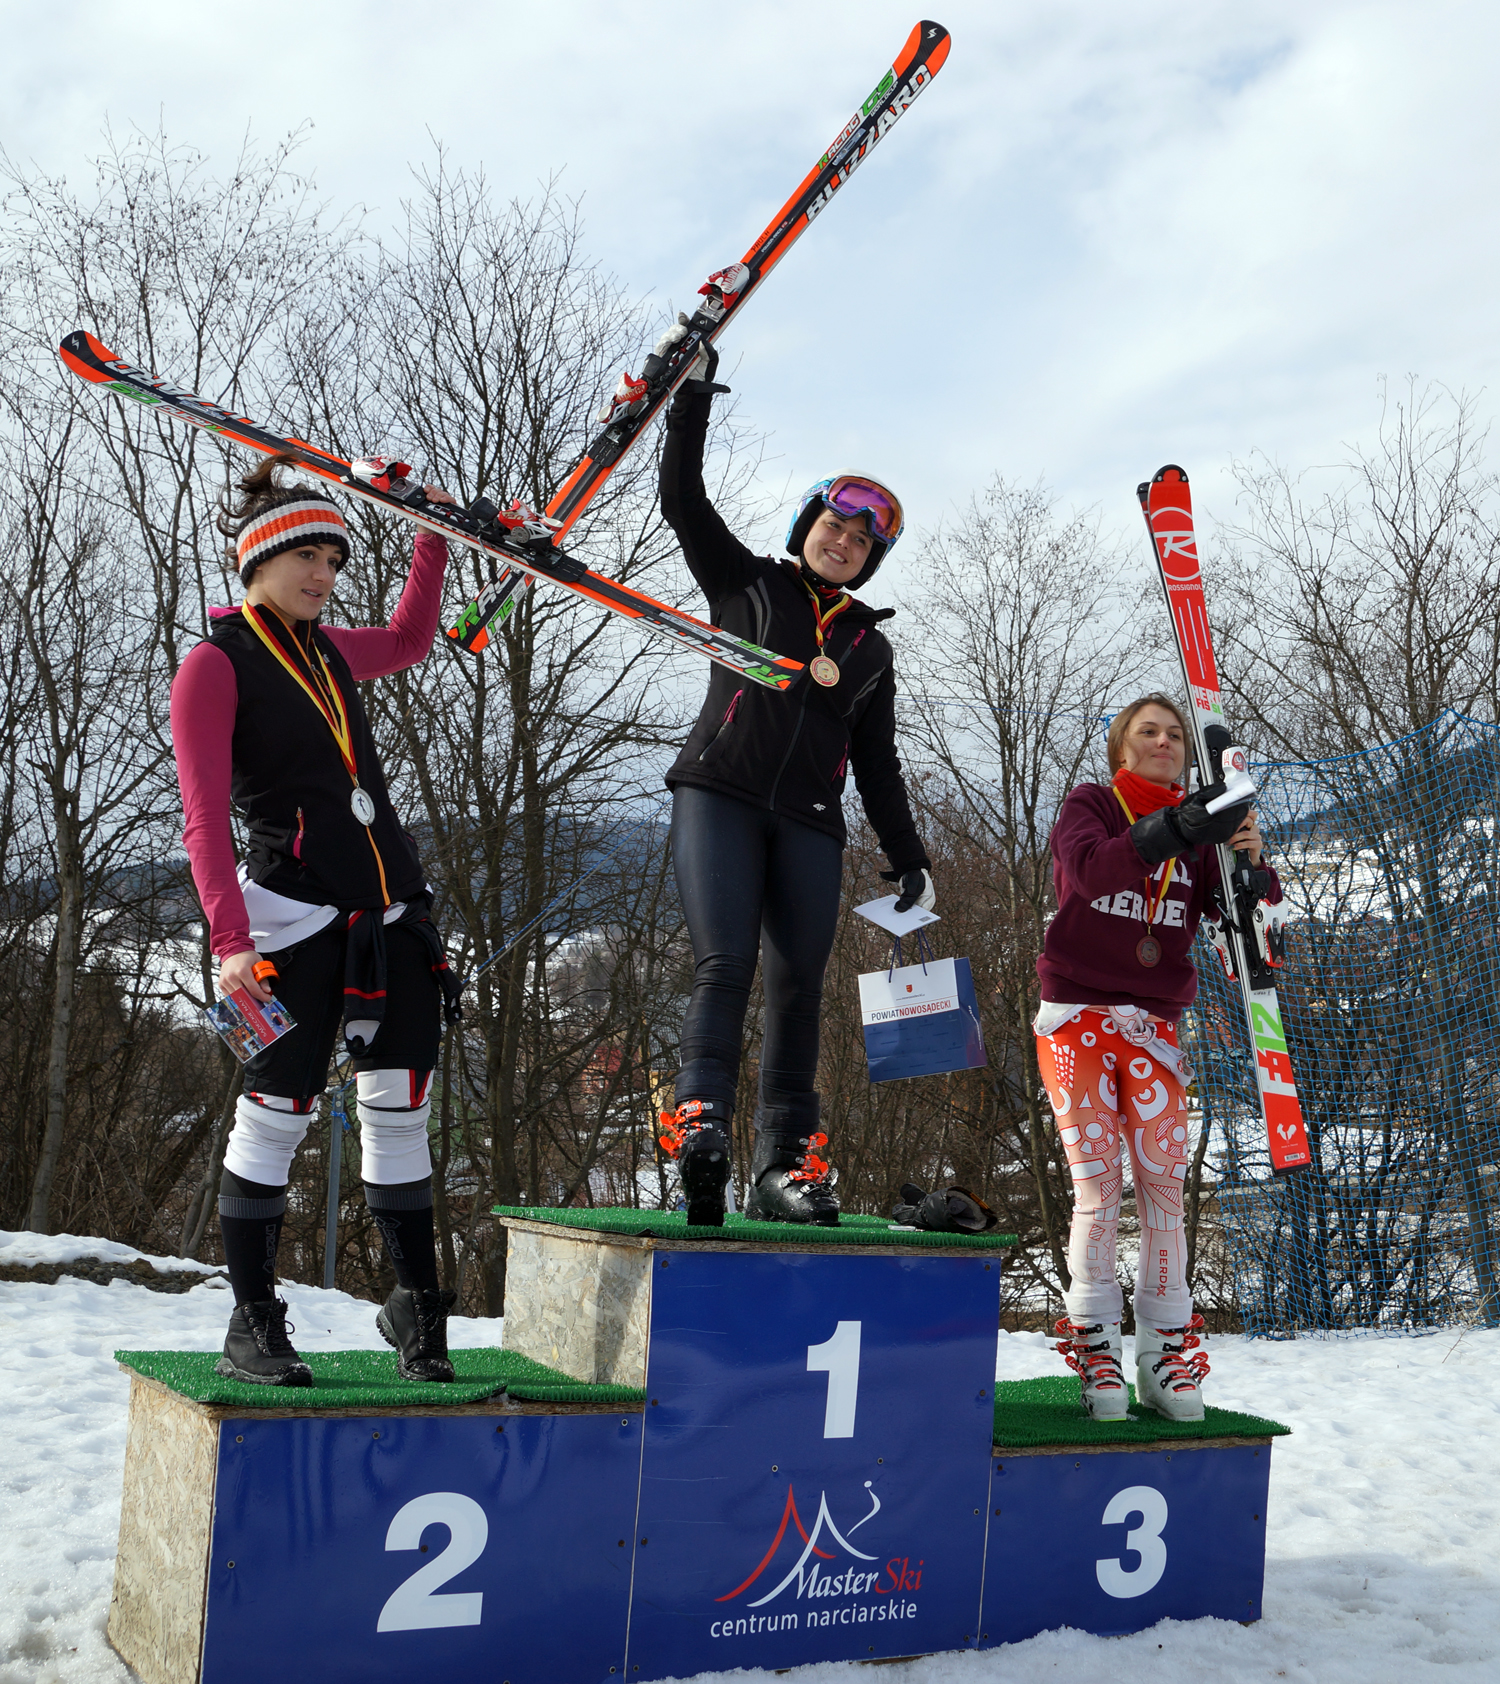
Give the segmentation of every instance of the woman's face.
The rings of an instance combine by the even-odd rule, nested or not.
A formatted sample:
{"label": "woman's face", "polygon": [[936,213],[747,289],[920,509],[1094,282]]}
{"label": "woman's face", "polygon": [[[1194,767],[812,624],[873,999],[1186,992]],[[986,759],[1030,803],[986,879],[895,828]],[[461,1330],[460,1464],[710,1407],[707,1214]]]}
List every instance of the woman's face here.
{"label": "woman's face", "polygon": [[340,546],[330,543],[317,543],[280,553],[259,564],[245,595],[254,606],[271,606],[284,620],[308,622],[318,618],[332,593],[341,554]]}
{"label": "woman's face", "polygon": [[1169,710],[1155,704],[1147,704],[1131,719],[1123,741],[1123,763],[1125,768],[1153,783],[1165,787],[1180,782],[1187,754],[1182,722]]}
{"label": "woman's face", "polygon": [[814,572],[833,585],[844,585],[857,576],[867,562],[873,544],[864,515],[847,518],[825,508],[813,525],[802,547],[802,558]]}

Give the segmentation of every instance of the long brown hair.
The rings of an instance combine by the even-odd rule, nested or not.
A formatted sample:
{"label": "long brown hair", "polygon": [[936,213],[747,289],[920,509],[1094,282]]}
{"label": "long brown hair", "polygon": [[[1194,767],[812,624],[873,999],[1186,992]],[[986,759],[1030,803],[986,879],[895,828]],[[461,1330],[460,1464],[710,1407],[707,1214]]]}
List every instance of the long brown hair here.
{"label": "long brown hair", "polygon": [[1161,706],[1176,717],[1183,731],[1187,759],[1191,759],[1192,745],[1183,710],[1177,701],[1159,692],[1153,692],[1137,698],[1113,716],[1107,735],[1107,758],[1111,777],[1123,765],[1125,737],[1133,720],[1140,711],[1149,705]]}

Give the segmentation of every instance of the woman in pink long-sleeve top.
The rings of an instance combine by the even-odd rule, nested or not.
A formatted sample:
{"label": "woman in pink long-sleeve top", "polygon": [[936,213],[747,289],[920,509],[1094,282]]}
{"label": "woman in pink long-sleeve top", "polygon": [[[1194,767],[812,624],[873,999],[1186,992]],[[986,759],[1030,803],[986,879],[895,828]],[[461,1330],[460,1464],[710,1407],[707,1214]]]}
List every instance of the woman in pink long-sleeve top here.
{"label": "woman in pink long-sleeve top", "polygon": [[[350,553],[349,533],[337,505],[320,490],[278,483],[276,458],[240,480],[241,499],[222,519],[246,594],[239,609],[213,609],[211,634],[187,655],[172,686],[171,715],[189,860],[208,922],[221,993],[243,988],[258,1000],[280,999],[297,1025],[250,1060],[225,1154],[218,1210],[235,1305],[218,1372],[260,1384],[309,1385],[313,1377],[287,1338],[286,1305],[275,1293],[275,1262],[292,1159],[324,1084],[340,1020],[356,1074],[365,1193],[399,1283],[376,1320],[406,1379],[452,1380],[444,1324],[455,1294],[440,1288],[434,1242],[427,1123],[440,1035],[440,1002],[452,1022],[458,1008],[415,845],[395,814],[356,684],[412,667],[429,653],[437,628],[447,545],[427,532],[416,537],[411,572],[389,627],[325,628],[320,619]],[[230,806],[239,810],[248,836],[247,858],[235,861]]]}
{"label": "woman in pink long-sleeve top", "polygon": [[[1083,1408],[1095,1419],[1119,1419],[1126,1414],[1116,1242],[1126,1148],[1131,1159],[1141,1238],[1134,1303],[1137,1395],[1140,1403],[1174,1419],[1201,1419],[1205,1357],[1187,1355],[1199,1342],[1186,1275],[1183,1193],[1189,1134],[1185,1087],[1192,1078],[1177,1044],[1176,1020],[1196,996],[1197,976],[1189,952],[1219,878],[1217,844],[1248,850],[1253,867],[1262,867],[1262,839],[1247,802],[1210,814],[1208,804],[1226,791],[1221,782],[1184,795],[1186,735],[1181,712],[1167,696],[1140,697],[1113,718],[1108,737],[1109,785],[1081,784],[1066,797],[1050,839],[1058,906],[1037,962],[1043,1000],[1035,1022],[1038,1061],[1072,1172],[1075,1197],[1060,1350],[1081,1377]],[[1281,898],[1275,875],[1266,868],[1269,898]]]}

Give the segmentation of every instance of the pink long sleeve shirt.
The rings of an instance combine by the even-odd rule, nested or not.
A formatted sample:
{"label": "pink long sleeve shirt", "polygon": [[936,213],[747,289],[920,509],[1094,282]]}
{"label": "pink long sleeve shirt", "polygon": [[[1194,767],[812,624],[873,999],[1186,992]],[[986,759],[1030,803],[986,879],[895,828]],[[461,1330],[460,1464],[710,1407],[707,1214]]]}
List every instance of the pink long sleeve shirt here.
{"label": "pink long sleeve shirt", "polygon": [[[172,685],[170,713],[174,748],[185,817],[183,838],[198,894],[209,922],[211,950],[221,962],[254,947],[238,875],[230,820],[233,735],[239,701],[234,665],[222,651],[205,640],[186,656]],[[383,677],[418,664],[431,649],[438,625],[447,546],[442,537],[423,531],[416,536],[411,570],[388,627],[322,628],[348,663],[356,681]],[[238,613],[238,609],[211,608],[214,618]]]}

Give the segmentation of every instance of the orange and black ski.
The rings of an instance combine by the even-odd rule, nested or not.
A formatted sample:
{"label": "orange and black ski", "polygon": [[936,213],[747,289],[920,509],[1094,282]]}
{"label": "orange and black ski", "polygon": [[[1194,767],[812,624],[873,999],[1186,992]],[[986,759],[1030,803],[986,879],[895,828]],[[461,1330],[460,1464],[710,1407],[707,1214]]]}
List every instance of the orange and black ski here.
{"label": "orange and black ski", "polygon": [[[704,299],[686,325],[686,333],[666,357],[649,356],[639,381],[626,376],[597,433],[547,506],[545,514],[558,523],[554,541],[559,543],[609,476],[687,376],[702,347],[711,344],[813,220],[825,210],[852,175],[937,74],[950,53],[949,31],[926,19],[913,27],[897,58],[740,261],[716,273],[700,291]],[[469,607],[448,634],[476,653],[485,646],[489,621],[510,612],[515,598],[490,585]]]}
{"label": "orange and black ski", "polygon": [[529,577],[542,577],[766,687],[785,690],[802,670],[802,664],[737,638],[624,584],[592,572],[581,561],[556,548],[551,530],[527,510],[528,519],[478,503],[468,511],[426,500],[421,488],[406,478],[404,463],[350,462],[306,442],[270,432],[245,415],[195,395],[120,358],[89,333],[77,330],[60,342],[60,357],[74,374],[109,391],[161,409],[183,421],[261,453],[290,455],[304,468],[349,493],[412,520],[447,539],[487,553],[497,564],[497,578],[480,600],[491,603],[490,619],[514,606],[520,584]]}

